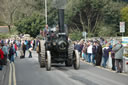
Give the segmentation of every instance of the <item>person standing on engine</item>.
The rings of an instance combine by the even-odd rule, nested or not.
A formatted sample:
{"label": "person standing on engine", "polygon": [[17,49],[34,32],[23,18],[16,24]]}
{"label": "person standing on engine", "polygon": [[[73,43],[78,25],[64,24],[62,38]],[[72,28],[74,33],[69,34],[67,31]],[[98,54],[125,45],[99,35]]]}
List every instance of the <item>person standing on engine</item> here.
{"label": "person standing on engine", "polygon": [[44,40],[47,35],[49,31],[48,26],[49,25],[46,25],[43,31],[43,34]]}

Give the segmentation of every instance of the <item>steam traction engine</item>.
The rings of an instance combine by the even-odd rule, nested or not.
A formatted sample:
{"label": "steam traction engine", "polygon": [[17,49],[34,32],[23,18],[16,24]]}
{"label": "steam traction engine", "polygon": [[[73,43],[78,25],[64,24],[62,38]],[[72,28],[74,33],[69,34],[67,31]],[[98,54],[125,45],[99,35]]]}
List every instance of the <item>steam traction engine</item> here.
{"label": "steam traction engine", "polygon": [[38,57],[39,59],[40,67],[46,67],[46,70],[49,71],[51,70],[51,64],[54,63],[65,63],[66,67],[67,65],[68,67],[73,65],[74,67],[74,69],[79,69],[80,65],[80,56],[77,50],[74,50],[74,45],[70,42],[68,40],[68,36],[66,32],[65,33],[64,22],[64,11],[63,9],[59,9],[59,32],[55,33],[51,31],[48,34],[46,38],[46,40],[40,40],[39,47],[39,51],[38,53],[39,57]]}

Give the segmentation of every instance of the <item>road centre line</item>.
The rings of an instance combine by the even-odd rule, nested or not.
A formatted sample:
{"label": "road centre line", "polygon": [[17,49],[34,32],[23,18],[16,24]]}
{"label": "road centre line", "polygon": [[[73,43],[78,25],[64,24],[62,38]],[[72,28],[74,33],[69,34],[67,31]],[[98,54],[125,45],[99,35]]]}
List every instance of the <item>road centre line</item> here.
{"label": "road centre line", "polygon": [[[9,78],[9,84],[7,85],[12,85],[12,80],[13,78],[13,85],[16,85],[16,79],[15,66],[13,62],[11,63],[10,63],[9,67],[10,65]],[[14,77],[12,77],[12,76],[13,76]]]}
{"label": "road centre line", "polygon": [[10,66],[9,77],[9,84],[7,85],[11,85],[12,83],[12,66],[10,62],[9,68]]}
{"label": "road centre line", "polygon": [[16,85],[16,78],[15,67],[14,63],[12,63],[13,69],[13,85]]}

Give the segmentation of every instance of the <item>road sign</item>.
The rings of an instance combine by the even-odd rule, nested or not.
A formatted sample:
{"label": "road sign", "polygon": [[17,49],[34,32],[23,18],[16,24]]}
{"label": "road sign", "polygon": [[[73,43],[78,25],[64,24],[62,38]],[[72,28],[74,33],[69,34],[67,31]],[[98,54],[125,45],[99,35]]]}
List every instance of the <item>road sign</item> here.
{"label": "road sign", "polygon": [[58,9],[65,9],[66,7],[67,0],[53,0],[53,7],[57,8]]}
{"label": "road sign", "polygon": [[123,33],[125,32],[125,22],[120,22],[120,32]]}
{"label": "road sign", "polygon": [[82,32],[82,36],[84,37],[88,34],[86,32]]}
{"label": "road sign", "polygon": [[85,38],[85,43],[86,41],[86,37],[87,33],[86,32],[82,32],[83,37]]}

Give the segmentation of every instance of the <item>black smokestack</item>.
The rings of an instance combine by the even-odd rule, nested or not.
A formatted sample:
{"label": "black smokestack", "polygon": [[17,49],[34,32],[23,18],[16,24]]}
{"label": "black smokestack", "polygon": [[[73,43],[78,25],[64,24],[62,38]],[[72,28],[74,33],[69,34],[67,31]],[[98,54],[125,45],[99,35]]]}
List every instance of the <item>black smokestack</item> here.
{"label": "black smokestack", "polygon": [[64,31],[64,9],[59,9],[58,13],[59,25],[59,32],[63,33]]}

